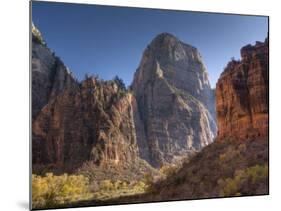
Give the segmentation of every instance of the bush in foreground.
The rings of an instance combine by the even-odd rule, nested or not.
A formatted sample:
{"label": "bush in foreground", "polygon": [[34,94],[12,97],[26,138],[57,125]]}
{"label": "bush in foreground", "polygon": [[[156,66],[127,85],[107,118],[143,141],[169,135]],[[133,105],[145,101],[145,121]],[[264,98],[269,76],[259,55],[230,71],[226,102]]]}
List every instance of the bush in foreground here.
{"label": "bush in foreground", "polygon": [[259,190],[255,190],[258,188],[259,189],[263,189],[266,187],[266,183],[268,179],[268,166],[266,165],[255,165],[255,166],[241,170],[239,170],[235,171],[235,174],[233,178],[219,179],[218,184],[220,187],[220,196],[224,197],[229,196],[235,196],[246,195],[250,192],[254,193],[259,194]]}
{"label": "bush in foreground", "polygon": [[81,200],[90,198],[91,195],[89,191],[89,183],[87,178],[81,175],[69,175],[65,174],[60,176],[56,176],[51,173],[48,173],[44,176],[32,175],[32,200],[33,208],[44,208],[51,207],[62,204],[74,202]]}

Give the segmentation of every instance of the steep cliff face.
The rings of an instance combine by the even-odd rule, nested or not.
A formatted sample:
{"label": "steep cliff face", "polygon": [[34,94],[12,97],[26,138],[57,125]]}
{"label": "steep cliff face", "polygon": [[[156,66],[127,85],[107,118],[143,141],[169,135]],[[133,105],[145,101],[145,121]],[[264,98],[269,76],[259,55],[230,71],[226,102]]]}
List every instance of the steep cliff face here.
{"label": "steep cliff face", "polygon": [[33,154],[33,164],[40,163],[51,164],[58,167],[67,167],[69,164],[73,170],[86,161],[90,161],[99,166],[106,166],[112,164],[117,165],[121,165],[125,163],[135,163],[138,156],[138,148],[136,143],[136,139],[132,105],[133,99],[132,95],[123,91],[114,81],[108,82],[104,82],[100,81],[95,78],[90,78],[82,82],[80,86],[75,89],[67,90],[57,96],[55,100],[46,105],[38,115],[33,123],[33,139],[34,143]]}
{"label": "steep cliff face", "polygon": [[242,61],[234,61],[229,62],[223,73],[221,75],[216,86],[216,102],[218,130],[218,136],[222,138],[227,136],[242,139],[260,136],[264,137],[268,135],[268,111],[269,107],[268,100],[269,89],[268,82],[269,78],[268,59],[268,39],[263,42],[257,42],[254,46],[248,45],[241,49],[241,53]]}
{"label": "steep cliff face", "polygon": [[60,93],[66,88],[71,88],[78,85],[77,84],[68,69],[59,58],[55,56],[53,52],[47,47],[41,34],[39,30],[32,24],[32,118],[34,118],[43,107],[45,105],[52,99]]}
{"label": "steep cliff face", "polygon": [[242,61],[230,61],[217,82],[216,91],[216,102],[218,130],[218,136],[214,142],[203,149],[192,157],[178,169],[171,174],[165,179],[157,182],[152,185],[151,190],[144,194],[134,196],[122,197],[116,200],[113,199],[110,203],[118,203],[156,201],[192,199],[237,196],[262,195],[269,194],[269,169],[268,119],[268,96],[269,92],[268,81],[268,39],[263,42],[257,42],[254,46],[248,45],[241,49]]}
{"label": "steep cliff face", "polygon": [[137,113],[140,117],[135,120],[138,127],[137,136],[141,156],[154,166],[158,167],[166,163],[172,163],[191,152],[198,150],[212,142],[216,131],[216,125],[214,119],[214,95],[208,80],[208,75],[203,64],[201,57],[197,49],[182,42],[172,35],[167,33],[164,33],[157,36],[146,49],[143,55],[140,65],[135,74],[132,88],[137,101]]}
{"label": "steep cliff face", "polygon": [[33,170],[36,174],[46,170],[65,172],[63,171],[75,171],[89,161],[90,165],[107,169],[111,166],[127,166],[133,163],[137,169],[141,162],[138,155],[138,147],[136,143],[136,136],[134,120],[134,114],[136,106],[135,98],[116,80],[108,81],[103,81],[94,77],[90,77],[80,83],[73,78],[70,72],[60,59],[48,48],[39,30],[33,24],[32,29],[32,141],[32,150]]}
{"label": "steep cliff face", "polygon": [[88,161],[97,166],[122,166],[131,164],[137,166],[141,158],[145,160],[155,167],[168,163],[175,163],[212,142],[216,131],[216,125],[214,119],[214,94],[210,87],[207,74],[198,51],[193,47],[183,43],[173,36],[166,33],[160,35],[155,38],[145,51],[140,66],[135,74],[131,93],[114,80],[110,81],[103,81],[93,77],[88,78],[80,83],[76,82],[61,61],[47,48],[39,31],[34,28],[33,37],[32,82],[33,120],[32,130],[33,134],[32,153],[34,166],[47,166],[51,169],[62,169],[71,171],[79,168]]}

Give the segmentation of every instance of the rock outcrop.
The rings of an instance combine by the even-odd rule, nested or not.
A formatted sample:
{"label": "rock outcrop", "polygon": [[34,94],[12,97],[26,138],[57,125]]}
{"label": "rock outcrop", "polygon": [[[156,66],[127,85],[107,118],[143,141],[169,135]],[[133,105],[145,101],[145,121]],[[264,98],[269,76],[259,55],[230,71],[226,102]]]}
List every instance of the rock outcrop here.
{"label": "rock outcrop", "polygon": [[132,85],[132,89],[137,101],[137,117],[135,124],[138,127],[137,134],[138,143],[140,147],[140,155],[152,165],[158,167],[166,163],[173,163],[192,152],[197,151],[212,142],[216,133],[214,93],[210,87],[207,72],[203,64],[202,59],[197,49],[182,42],[172,35],[167,33],[164,33],[157,36],[145,50],[141,61],[139,67],[136,71]]}
{"label": "rock outcrop", "polygon": [[71,88],[78,85],[68,69],[58,57],[47,47],[45,42],[39,30],[32,24],[32,118],[33,120],[40,110],[52,99],[60,93],[66,88]]}
{"label": "rock outcrop", "polygon": [[90,77],[81,83],[80,87],[62,92],[51,102],[45,106],[38,115],[33,123],[33,164],[40,163],[51,164],[55,166],[64,168],[70,165],[74,169],[80,166],[84,161],[90,161],[99,166],[105,166],[111,164],[121,165],[125,163],[135,163],[138,156],[138,149],[136,141],[135,128],[133,118],[133,96],[121,90],[117,83],[113,81],[106,82],[100,81],[94,77]]}
{"label": "rock outcrop", "polygon": [[208,80],[208,76],[199,53],[195,48],[183,43],[173,36],[166,33],[157,36],[147,48],[144,53],[140,66],[135,74],[131,92],[127,90],[118,80],[104,81],[90,76],[80,83],[75,81],[66,67],[47,47],[39,31],[33,27],[32,76],[32,100],[33,106],[32,141],[32,158],[35,172],[40,172],[40,166],[53,170],[72,171],[79,168],[89,161],[93,165],[102,167],[132,165],[136,167],[145,160],[154,167],[159,167],[165,164],[175,163],[201,149],[213,141],[216,130],[216,124],[214,118],[214,95]]}
{"label": "rock outcrop", "polygon": [[263,42],[257,42],[254,46],[248,45],[241,49],[242,61],[231,60],[221,75],[217,83],[216,90],[216,103],[218,130],[218,136],[215,141],[197,153],[172,174],[165,179],[157,182],[152,185],[149,192],[139,195],[123,197],[108,202],[111,203],[125,203],[155,201],[178,200],[207,198],[236,196],[265,195],[269,195],[269,171],[268,114],[268,94],[269,96],[268,77],[268,39]]}
{"label": "rock outcrop", "polygon": [[32,154],[33,168],[34,172],[40,173],[42,165],[46,169],[52,170],[61,169],[61,172],[66,171],[74,171],[83,165],[86,161],[91,161],[94,165],[99,166],[120,165],[134,162],[137,168],[138,151],[138,147],[136,143],[136,138],[134,122],[134,115],[135,99],[117,80],[107,81],[103,81],[94,77],[89,77],[80,83],[76,81],[69,70],[63,63],[47,46],[39,30],[33,24],[32,29]]}
{"label": "rock outcrop", "polygon": [[221,75],[216,86],[216,106],[217,112],[218,134],[219,138],[228,137],[233,137],[239,139],[245,139],[259,136],[264,137],[268,136],[268,129],[269,89],[268,46],[268,38],[263,42],[256,42],[255,46],[247,45],[241,49],[241,61],[231,60]]}

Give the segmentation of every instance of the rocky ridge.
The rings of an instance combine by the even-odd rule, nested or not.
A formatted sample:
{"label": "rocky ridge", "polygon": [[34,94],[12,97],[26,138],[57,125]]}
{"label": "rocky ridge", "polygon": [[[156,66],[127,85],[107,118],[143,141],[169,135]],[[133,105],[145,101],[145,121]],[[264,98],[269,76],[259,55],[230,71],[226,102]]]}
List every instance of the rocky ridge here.
{"label": "rocky ridge", "polygon": [[[124,180],[130,181],[154,170],[145,161],[156,167],[175,162],[192,154],[190,159],[168,177],[153,184],[147,193],[99,202],[102,204],[203,198],[260,194],[268,194],[268,39],[253,46],[249,45],[241,49],[242,61],[231,61],[221,75],[216,88],[216,110],[214,106],[214,93],[209,84],[208,76],[199,53],[197,49],[180,41],[172,35],[165,33],[158,35],[145,50],[140,65],[135,74],[131,90],[124,88],[118,80],[104,81],[95,77],[88,77],[80,83],[75,80],[62,62],[46,45],[39,30],[34,27],[32,39],[32,109],[32,173],[41,174],[50,171],[58,174],[79,171],[88,176],[93,173],[94,180],[103,179],[119,179],[117,174],[122,175]],[[216,134],[215,109],[218,117],[218,140],[212,143]],[[99,204],[90,200],[83,205]]]}
{"label": "rocky ridge", "polygon": [[102,168],[106,168],[110,166],[127,166],[133,163],[137,166],[138,163],[146,163],[139,160],[134,124],[133,107],[136,103],[134,97],[121,86],[118,80],[104,81],[95,77],[88,77],[80,83],[73,78],[71,73],[58,57],[48,48],[39,30],[33,24],[32,29],[32,115],[33,119],[32,124],[32,160],[34,173],[43,173],[47,171],[72,172],[76,170],[88,161]]}
{"label": "rocky ridge", "polygon": [[216,132],[216,124],[214,118],[215,113],[214,104],[214,94],[210,86],[207,72],[197,49],[182,42],[171,34],[163,33],[154,38],[145,50],[139,66],[135,74],[132,85],[132,89],[137,101],[139,118],[136,122],[136,125],[141,125],[137,131],[137,137],[140,148],[141,157],[148,161],[152,165],[158,167],[166,163],[172,163],[187,155],[199,150],[212,142]]}
{"label": "rocky ridge", "polygon": [[86,161],[90,161],[98,166],[107,167],[111,165],[120,166],[131,164],[137,165],[138,157],[138,149],[136,139],[132,105],[134,100],[133,96],[129,93],[123,92],[115,81],[107,82],[100,81],[94,77],[90,77],[81,83],[80,87],[70,90],[66,90],[57,96],[55,100],[45,106],[34,121],[33,126],[33,164],[42,163],[49,164],[54,167],[69,170],[76,169]]}
{"label": "rocky ridge", "polygon": [[77,82],[63,63],[46,45],[39,30],[34,27],[32,44],[32,96],[33,100],[32,149],[33,171],[38,174],[47,171],[71,172],[81,169],[85,171],[89,166],[107,169],[113,167],[119,169],[133,166],[152,170],[146,162],[155,167],[177,162],[193,154],[212,142],[216,131],[216,124],[214,118],[214,96],[208,80],[208,76],[199,53],[196,48],[183,43],[172,35],[165,33],[156,37],[144,52],[140,66],[135,75],[131,90],[127,90],[118,80],[104,81],[94,76],[85,78],[82,82]]}
{"label": "rocky ridge", "polygon": [[64,64],[47,46],[42,36],[40,31],[32,23],[32,87],[32,118],[34,119],[35,117],[40,111],[50,100],[54,98],[65,89],[70,89],[78,85],[71,72]]}
{"label": "rocky ridge", "polygon": [[269,194],[269,162],[268,109],[268,96],[269,92],[268,73],[268,38],[263,42],[257,42],[254,46],[248,45],[241,49],[242,61],[231,60],[225,69],[218,80],[216,89],[218,128],[218,135],[215,142],[208,145],[182,165],[182,167],[172,172],[168,177],[153,184],[148,192],[133,196],[127,196],[116,199],[109,200],[105,203],[119,203],[176,200],[181,200],[207,198],[242,196],[265,195]]}
{"label": "rocky ridge", "polygon": [[268,116],[269,106],[268,102],[269,96],[269,89],[268,82],[269,84],[268,51],[268,38],[263,42],[256,42],[255,46],[247,45],[241,49],[241,61],[236,61],[234,60],[230,61],[218,80],[216,87],[216,98],[217,120],[219,129],[218,134],[219,138],[230,137],[241,139],[246,139],[252,136],[257,137],[268,137]]}

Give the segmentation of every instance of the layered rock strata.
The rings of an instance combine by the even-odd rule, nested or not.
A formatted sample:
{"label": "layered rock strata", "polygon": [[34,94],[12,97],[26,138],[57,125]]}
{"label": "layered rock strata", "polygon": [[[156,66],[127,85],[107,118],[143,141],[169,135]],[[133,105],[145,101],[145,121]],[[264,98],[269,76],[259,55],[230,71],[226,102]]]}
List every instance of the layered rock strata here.
{"label": "layered rock strata", "polygon": [[104,81],[95,77],[88,77],[80,83],[73,78],[70,72],[61,61],[46,45],[38,29],[33,26],[32,49],[32,156],[34,167],[42,165],[51,169],[66,169],[71,171],[77,169],[89,161],[96,166],[106,167],[112,165],[116,166],[137,165],[141,159],[145,160],[154,167],[160,167],[166,164],[176,163],[192,154],[212,142],[216,132],[214,100],[214,93],[210,86],[207,72],[197,49],[182,42],[172,35],[165,33],[158,35],[145,50],[139,67],[135,74],[130,92],[117,80]]}
{"label": "layered rock strata", "polygon": [[45,106],[38,115],[33,123],[33,164],[40,163],[50,164],[63,167],[65,165],[78,166],[84,162],[90,160],[97,165],[101,165],[105,166],[111,164],[134,163],[138,155],[138,149],[136,141],[135,128],[133,118],[133,96],[129,93],[123,93],[115,82],[103,82],[92,77],[82,82],[80,87],[70,90],[66,90],[57,96],[55,100]]}
{"label": "layered rock strata", "polygon": [[32,24],[32,66],[31,70],[32,76],[32,118],[34,119],[35,117],[43,107],[45,105],[52,99],[54,98],[65,89],[70,89],[78,85],[77,83],[72,75],[70,71],[64,64],[47,46],[39,30]]}
{"label": "layered rock strata", "polygon": [[154,166],[158,167],[166,163],[172,163],[192,152],[197,151],[212,142],[216,132],[214,97],[214,93],[210,86],[207,72],[197,49],[182,42],[172,35],[164,32],[156,37],[145,50],[139,66],[135,74],[132,85],[132,89],[136,97],[139,117],[135,124],[140,126],[137,135],[141,156]]}
{"label": "layered rock strata", "polygon": [[262,137],[268,136],[269,89],[269,75],[268,38],[263,42],[256,42],[255,46],[247,45],[241,49],[241,61],[236,61],[234,60],[230,61],[218,80],[216,87],[216,102],[218,130],[218,137],[235,137],[239,139],[249,138],[253,136],[257,137],[261,136]]}

